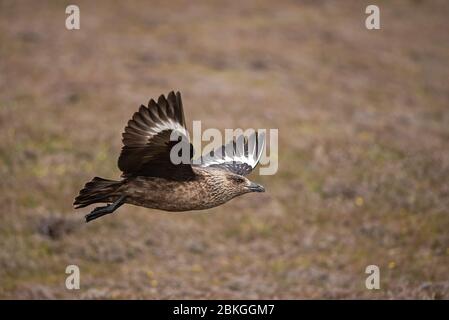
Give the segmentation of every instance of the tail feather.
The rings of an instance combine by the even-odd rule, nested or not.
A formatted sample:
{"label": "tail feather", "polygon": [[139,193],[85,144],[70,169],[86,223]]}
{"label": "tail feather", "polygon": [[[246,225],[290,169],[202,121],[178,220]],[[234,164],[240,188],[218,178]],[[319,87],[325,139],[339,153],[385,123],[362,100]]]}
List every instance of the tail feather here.
{"label": "tail feather", "polygon": [[75,199],[74,203],[75,209],[82,208],[94,203],[103,202],[107,202],[116,201],[114,200],[120,196],[115,193],[122,183],[121,181],[117,181],[109,180],[98,177],[94,177],[90,182],[86,183],[84,187],[79,194]]}

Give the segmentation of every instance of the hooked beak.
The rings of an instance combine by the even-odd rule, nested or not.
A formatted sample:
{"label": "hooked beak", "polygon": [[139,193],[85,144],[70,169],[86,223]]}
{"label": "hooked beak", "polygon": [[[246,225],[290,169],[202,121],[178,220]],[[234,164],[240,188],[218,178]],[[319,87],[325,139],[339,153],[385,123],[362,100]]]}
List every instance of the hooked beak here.
{"label": "hooked beak", "polygon": [[251,182],[251,183],[248,187],[248,189],[252,192],[265,192],[265,188],[263,186],[253,182]]}

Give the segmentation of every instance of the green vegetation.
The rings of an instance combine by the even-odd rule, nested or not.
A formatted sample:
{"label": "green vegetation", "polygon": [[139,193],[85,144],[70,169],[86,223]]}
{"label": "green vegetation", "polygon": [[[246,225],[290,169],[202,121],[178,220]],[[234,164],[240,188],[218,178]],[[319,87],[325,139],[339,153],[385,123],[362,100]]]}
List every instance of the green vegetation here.
{"label": "green vegetation", "polygon": [[[448,1],[384,1],[381,8],[382,30],[370,32],[363,27],[365,5],[359,1],[306,1],[302,4],[290,1],[196,2],[191,4],[159,1],[149,6],[144,2],[100,2],[78,1],[81,11],[81,30],[69,31],[64,28],[65,2],[31,2],[3,1],[0,5],[0,210],[0,298],[419,298],[449,298],[449,92]],[[172,214],[130,206],[121,207],[118,213],[86,225],[82,217],[89,209],[74,212],[72,202],[82,185],[95,175],[116,179],[120,176],[115,164],[121,148],[121,131],[138,105],[173,89],[182,91],[187,120],[202,120],[202,126],[222,129],[237,127],[279,128],[279,172],[273,176],[252,177],[266,186],[267,192],[238,198],[221,207],[202,212]],[[81,290],[75,292],[64,289],[66,265],[77,264],[81,270]],[[368,291],[364,286],[366,265],[377,264],[381,270],[381,290]]]}

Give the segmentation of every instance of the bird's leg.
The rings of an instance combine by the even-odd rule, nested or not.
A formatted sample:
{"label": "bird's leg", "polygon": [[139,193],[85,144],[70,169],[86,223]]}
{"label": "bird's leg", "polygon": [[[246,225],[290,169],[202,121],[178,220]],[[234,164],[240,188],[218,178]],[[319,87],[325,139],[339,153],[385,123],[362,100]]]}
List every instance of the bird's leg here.
{"label": "bird's leg", "polygon": [[122,205],[125,203],[124,201],[126,197],[125,195],[122,195],[113,203],[106,206],[98,207],[97,207],[90,213],[85,216],[86,223],[93,220],[98,218],[104,215],[112,213]]}

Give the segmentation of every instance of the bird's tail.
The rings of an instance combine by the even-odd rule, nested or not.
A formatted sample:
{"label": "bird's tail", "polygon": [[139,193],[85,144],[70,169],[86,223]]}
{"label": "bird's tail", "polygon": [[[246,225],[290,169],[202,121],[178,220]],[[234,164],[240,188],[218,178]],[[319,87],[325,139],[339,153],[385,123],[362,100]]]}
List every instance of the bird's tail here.
{"label": "bird's tail", "polygon": [[81,208],[95,203],[108,202],[112,202],[116,200],[120,195],[116,192],[118,188],[122,185],[122,181],[117,181],[109,180],[98,177],[94,177],[90,182],[86,183],[84,187],[79,194],[75,199],[74,203],[75,209]]}

